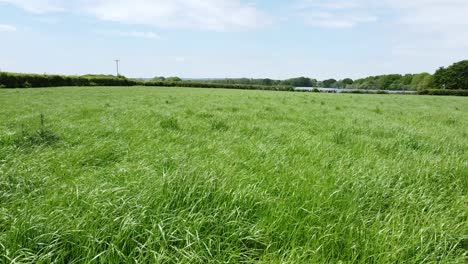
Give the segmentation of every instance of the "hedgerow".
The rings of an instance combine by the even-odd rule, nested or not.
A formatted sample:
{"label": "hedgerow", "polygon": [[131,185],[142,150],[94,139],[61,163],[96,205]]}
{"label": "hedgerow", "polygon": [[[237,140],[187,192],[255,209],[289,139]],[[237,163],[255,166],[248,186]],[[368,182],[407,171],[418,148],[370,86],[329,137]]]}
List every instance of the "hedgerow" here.
{"label": "hedgerow", "polygon": [[51,87],[78,86],[150,86],[173,87],[184,87],[207,88],[239,89],[252,90],[264,90],[287,91],[292,91],[294,87],[285,85],[281,86],[252,85],[230,84],[224,84],[205,82],[181,81],[146,81],[130,79],[122,76],[117,77],[105,76],[74,76],[52,75],[29,74],[11,73],[2,72],[4,73],[0,73],[0,88],[28,88]]}
{"label": "hedgerow", "polygon": [[423,95],[437,95],[456,96],[468,96],[468,90],[460,90],[436,89],[431,89],[429,90],[424,90],[419,92],[418,94]]}

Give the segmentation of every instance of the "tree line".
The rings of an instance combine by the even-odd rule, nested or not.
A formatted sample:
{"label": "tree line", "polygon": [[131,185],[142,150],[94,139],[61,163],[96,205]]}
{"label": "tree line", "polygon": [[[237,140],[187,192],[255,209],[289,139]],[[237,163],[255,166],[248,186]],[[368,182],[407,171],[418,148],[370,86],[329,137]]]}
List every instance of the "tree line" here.
{"label": "tree line", "polygon": [[428,73],[400,75],[402,74],[393,74],[368,77],[354,80],[350,78],[340,79],[342,80],[330,79],[319,81],[316,79],[305,77],[292,78],[287,80],[259,79],[240,78],[236,79],[183,80],[178,77],[156,77],[149,81],[134,79],[130,79],[123,76],[101,75],[68,76],[58,75],[23,74],[0,72],[0,87],[15,88],[49,87],[66,86],[132,86],[141,85],[146,86],[187,87],[214,88],[268,90],[289,91],[295,87],[318,87],[331,88],[381,90],[414,90],[419,91],[443,89],[452,90],[468,90],[468,59],[454,64],[446,68],[442,67],[437,70],[433,75]]}
{"label": "tree line", "polygon": [[350,78],[346,78],[341,80],[331,79],[320,81],[316,79],[305,77],[301,77],[284,80],[260,79],[249,79],[245,78],[235,79],[211,80],[204,80],[204,82],[227,84],[265,85],[269,86],[282,85],[288,85],[296,87],[309,87],[330,88],[353,89],[391,90],[423,90],[435,88],[434,85],[434,76],[428,73],[422,73],[420,74],[408,74],[404,75],[396,74],[373,76],[354,80]]}
{"label": "tree line", "polygon": [[[411,90],[420,91],[432,89],[468,89],[468,59],[454,64],[447,68],[443,67],[437,70],[435,74],[424,73],[416,74],[392,74],[366,77],[354,80],[350,78],[340,79],[342,80],[330,79],[319,81],[313,78],[303,77],[293,78],[284,80],[264,79],[257,79],[241,78],[200,80],[200,81],[213,83],[224,84],[258,85],[267,86],[276,86],[281,85],[297,87],[341,88],[342,89],[389,90]],[[182,81],[180,78],[172,77],[169,79]],[[155,77],[160,81],[162,77]]]}

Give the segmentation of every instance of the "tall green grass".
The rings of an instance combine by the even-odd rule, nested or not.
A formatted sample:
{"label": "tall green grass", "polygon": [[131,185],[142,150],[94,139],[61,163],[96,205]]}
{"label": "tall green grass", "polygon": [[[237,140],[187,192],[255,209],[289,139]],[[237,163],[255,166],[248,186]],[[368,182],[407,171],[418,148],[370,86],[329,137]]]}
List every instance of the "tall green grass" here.
{"label": "tall green grass", "polygon": [[0,90],[0,241],[0,263],[35,263],[253,263],[466,263],[468,247],[467,200],[468,187],[468,102],[466,98],[377,95],[340,95],[251,91],[156,88],[72,88]]}

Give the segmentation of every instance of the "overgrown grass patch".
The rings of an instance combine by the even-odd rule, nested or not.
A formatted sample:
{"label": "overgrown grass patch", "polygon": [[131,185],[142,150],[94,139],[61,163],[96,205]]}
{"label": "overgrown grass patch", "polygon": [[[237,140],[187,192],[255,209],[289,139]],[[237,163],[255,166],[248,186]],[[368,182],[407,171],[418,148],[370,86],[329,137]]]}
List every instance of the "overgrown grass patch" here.
{"label": "overgrown grass patch", "polygon": [[180,128],[179,122],[177,118],[172,116],[168,116],[170,117],[163,117],[160,122],[160,126],[165,129],[172,130],[179,130]]}
{"label": "overgrown grass patch", "polygon": [[468,133],[468,106],[466,98],[380,95],[295,93],[225,90],[134,87],[130,88],[99,88],[0,90],[0,240],[0,263],[131,263],[466,263],[467,253]]}

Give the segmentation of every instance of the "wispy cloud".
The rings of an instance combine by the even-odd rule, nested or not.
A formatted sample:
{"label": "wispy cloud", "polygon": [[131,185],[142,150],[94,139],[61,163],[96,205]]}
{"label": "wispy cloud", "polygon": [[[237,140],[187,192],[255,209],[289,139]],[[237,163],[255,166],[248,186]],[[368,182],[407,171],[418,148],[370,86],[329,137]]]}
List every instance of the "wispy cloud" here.
{"label": "wispy cloud", "polygon": [[150,39],[160,39],[161,37],[157,33],[150,31],[119,31],[118,34],[119,35],[123,37],[143,38]]}
{"label": "wispy cloud", "polygon": [[413,39],[419,39],[418,43],[429,40],[433,43],[438,43],[440,47],[461,48],[468,48],[468,34],[466,34],[466,28],[468,28],[468,21],[467,17],[468,11],[468,1],[464,0],[414,0],[410,1],[398,0],[387,0],[389,7],[393,8],[398,15],[395,21],[396,27],[402,29],[403,33],[410,37],[413,36]]}
{"label": "wispy cloud", "polygon": [[118,1],[110,0],[99,0],[85,7],[87,11],[93,14],[98,18],[102,20],[113,21],[131,24],[137,24],[155,26],[166,28],[183,28],[222,31],[243,30],[255,29],[264,25],[267,21],[267,16],[252,5],[243,3],[238,0],[206,0],[202,1],[196,0],[122,0]]}
{"label": "wispy cloud", "polygon": [[14,26],[5,24],[0,24],[0,32],[13,32],[17,30],[18,29]]}
{"label": "wispy cloud", "polygon": [[[285,5],[290,7],[288,17],[298,18],[306,25],[323,28],[334,29],[351,29],[358,28],[363,25],[373,24],[382,27],[386,35],[394,34],[399,41],[398,50],[413,49],[418,46],[432,46],[432,50],[436,50],[440,47],[460,49],[468,48],[468,36],[465,32],[468,27],[468,0],[383,0],[379,1],[371,0],[294,0]],[[274,21],[288,21],[280,19],[285,14],[270,14],[253,4],[254,0],[247,2],[242,0],[63,0],[0,0],[0,4],[11,4],[16,5],[30,12],[42,14],[57,12],[71,12],[90,15],[100,20],[126,24],[148,26],[159,29],[193,29],[211,31],[223,31],[227,32],[260,29],[270,24]],[[158,35],[151,32],[137,32],[123,32],[121,36],[157,39]],[[12,30],[8,27],[4,27],[1,31]]]}
{"label": "wispy cloud", "polygon": [[356,28],[364,24],[373,24],[378,28],[382,28],[382,36],[390,40],[393,47],[392,54],[398,57],[417,58],[427,57],[430,53],[433,58],[447,58],[451,60],[463,51],[468,52],[468,35],[465,30],[468,26],[468,0],[383,0],[379,1],[367,0],[297,0],[293,7],[295,14],[303,20],[305,24],[321,28],[348,29]]}
{"label": "wispy cloud", "polygon": [[340,29],[353,28],[364,23],[374,22],[379,19],[375,16],[368,15],[362,14],[357,14],[337,15],[331,12],[324,11],[320,12],[306,12],[301,14],[306,24],[314,26],[329,28],[342,28]]}
{"label": "wispy cloud", "polygon": [[101,20],[130,24],[143,25],[164,28],[197,29],[201,30],[222,31],[241,31],[261,28],[270,23],[270,17],[265,13],[261,11],[252,4],[246,3],[240,0],[124,0],[13,0],[0,0],[0,3],[7,3],[16,5],[31,12],[38,13],[72,11],[90,14]]}
{"label": "wispy cloud", "polygon": [[301,0],[296,2],[294,6],[295,14],[302,19],[307,24],[313,26],[329,28],[353,28],[361,24],[377,21],[379,17],[372,13],[370,9],[371,5],[369,1],[365,0],[350,0],[346,1],[342,0]]}
{"label": "wispy cloud", "polygon": [[30,12],[39,14],[43,13],[54,12],[60,12],[65,11],[65,10],[68,5],[68,1],[56,0],[0,0],[0,3],[4,3],[16,5]]}

